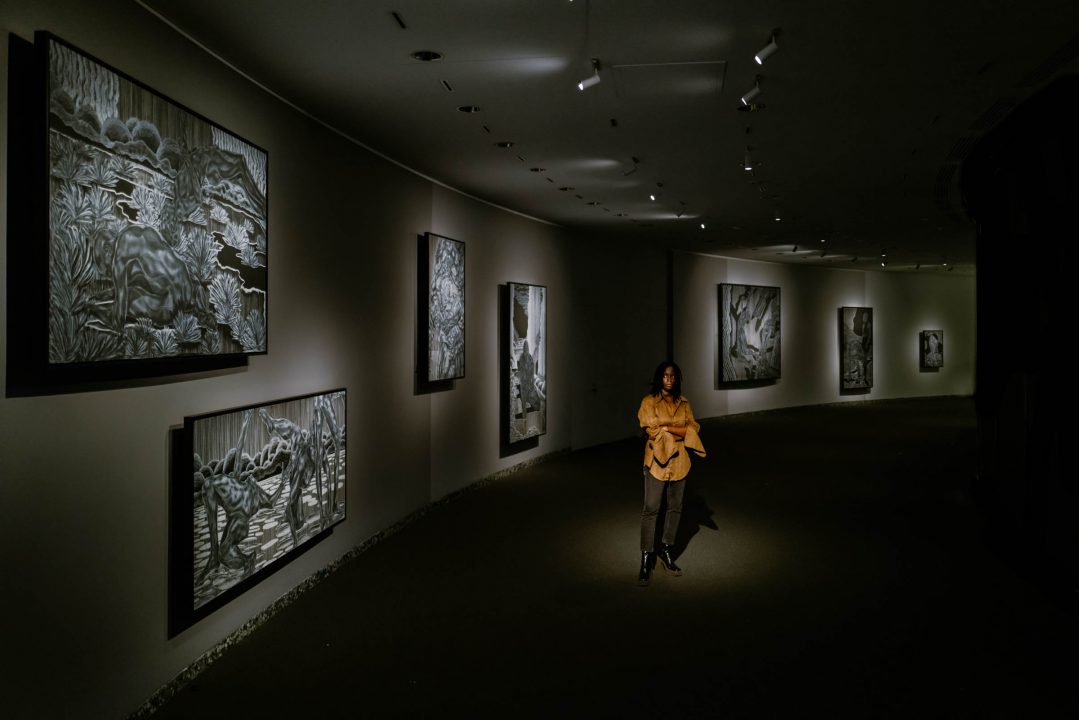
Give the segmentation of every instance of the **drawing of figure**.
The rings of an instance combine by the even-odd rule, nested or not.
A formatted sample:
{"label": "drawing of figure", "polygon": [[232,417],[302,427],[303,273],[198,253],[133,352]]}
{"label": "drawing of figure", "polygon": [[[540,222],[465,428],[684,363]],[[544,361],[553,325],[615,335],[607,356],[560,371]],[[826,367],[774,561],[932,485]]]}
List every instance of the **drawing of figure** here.
{"label": "drawing of figure", "polygon": [[926,367],[942,367],[942,359],[941,344],[937,333],[932,332],[927,335],[925,351],[925,363]]}
{"label": "drawing of figure", "polygon": [[267,432],[273,437],[281,439],[290,449],[290,461],[283,473],[283,483],[287,482],[289,486],[289,497],[285,512],[295,546],[299,544],[298,533],[305,523],[302,507],[302,493],[312,476],[316,476],[316,487],[321,520],[324,526],[327,522],[322,498],[321,475],[315,472],[318,463],[312,433],[287,418],[273,418],[265,408],[259,408],[259,416]]}

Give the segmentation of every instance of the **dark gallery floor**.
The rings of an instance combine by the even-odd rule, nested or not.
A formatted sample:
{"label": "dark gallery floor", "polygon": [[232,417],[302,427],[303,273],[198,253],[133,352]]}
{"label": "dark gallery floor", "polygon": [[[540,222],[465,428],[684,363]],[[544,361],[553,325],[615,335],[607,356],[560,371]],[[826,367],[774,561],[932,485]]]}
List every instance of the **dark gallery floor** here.
{"label": "dark gallery floor", "polygon": [[649,588],[636,587],[640,501],[639,440],[621,442],[558,456],[437,507],[350,562],[233,648],[156,712],[154,718],[264,717],[554,717],[792,717],[807,714],[871,717],[1079,717],[1079,618],[1014,572],[988,548],[980,518],[968,495],[976,467],[973,401],[949,398],[847,404],[736,416],[705,422],[701,433],[709,454],[691,472],[679,551],[684,577],[657,575]]}

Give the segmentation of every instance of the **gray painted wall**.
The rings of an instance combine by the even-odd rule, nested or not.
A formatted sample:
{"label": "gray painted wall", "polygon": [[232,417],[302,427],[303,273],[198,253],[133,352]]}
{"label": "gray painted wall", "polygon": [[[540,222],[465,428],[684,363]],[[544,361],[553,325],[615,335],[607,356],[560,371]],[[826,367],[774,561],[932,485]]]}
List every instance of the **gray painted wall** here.
{"label": "gray painted wall", "polygon": [[[115,717],[127,714],[204,652],[290,589],[364,540],[433,500],[508,466],[557,450],[620,439],[637,431],[634,414],[655,363],[666,354],[666,255],[653,243],[565,231],[507,213],[428,182],[357,147],[237,76],[130,1],[5,0],[0,9],[0,124],[7,120],[7,33],[28,37],[45,28],[268,150],[270,159],[269,352],[239,369],[165,378],[117,389],[0,400],[0,567],[4,568],[0,620],[4,664],[0,689],[5,717]],[[185,416],[336,387],[348,388],[349,515],[329,539],[176,638],[166,638],[169,433]],[[913,375],[903,366],[892,386],[880,364],[873,397],[970,392],[973,381],[973,283],[837,272],[679,256],[676,260],[676,352],[691,381],[686,385],[700,416],[836,399],[835,306],[862,301],[875,307],[877,329],[891,322],[895,328],[878,337],[878,354],[899,347],[917,368],[913,332],[925,326],[946,329],[947,368],[935,378]],[[531,451],[499,458],[498,425],[497,286],[510,280],[547,285],[550,371],[548,432]],[[449,392],[415,395],[416,237],[429,230],[467,242],[467,375]],[[724,279],[783,285],[784,379],[776,386],[751,392],[714,390],[716,283]],[[7,244],[6,197],[0,203],[0,297],[6,298]],[[0,188],[20,179],[7,176],[7,132],[0,135]],[[5,314],[0,314],[0,371],[6,378],[8,339]]]}
{"label": "gray painted wall", "polygon": [[[675,255],[674,284],[675,359],[684,370],[684,390],[699,418],[809,404],[940,395],[969,395],[974,393],[975,323],[975,279],[942,274],[892,273],[802,267],[711,256],[679,253]],[[782,378],[762,386],[720,386],[718,285],[722,283],[779,286],[781,291]],[[873,307],[874,341],[874,387],[866,394],[840,395],[839,383],[838,309],[843,306]],[[937,372],[920,372],[918,362],[919,330],[944,329],[946,365]]]}

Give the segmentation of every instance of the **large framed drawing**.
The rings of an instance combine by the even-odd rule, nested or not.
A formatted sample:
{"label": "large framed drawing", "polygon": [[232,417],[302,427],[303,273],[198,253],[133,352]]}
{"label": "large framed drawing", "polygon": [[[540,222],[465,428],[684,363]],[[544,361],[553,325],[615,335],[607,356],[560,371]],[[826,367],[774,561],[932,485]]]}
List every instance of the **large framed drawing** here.
{"label": "large framed drawing", "polygon": [[781,375],[780,291],[778,287],[759,286],[723,283],[719,285],[720,307],[720,350],[723,382],[731,382],[776,379]]}
{"label": "large framed drawing", "polygon": [[923,330],[920,334],[920,365],[922,369],[937,369],[943,367],[943,355],[944,351],[943,330]]}
{"label": "large framed drawing", "polygon": [[545,434],[546,430],[547,361],[546,356],[547,333],[546,322],[546,287],[527,284],[509,282],[507,286],[509,299],[507,315],[508,355],[508,442],[512,443]]}
{"label": "large framed drawing", "polygon": [[186,625],[239,594],[288,561],[346,517],[346,391],[341,389],[274,402],[185,418],[183,434],[174,458],[171,560],[173,626]]}
{"label": "large framed drawing", "polygon": [[427,233],[424,238],[426,272],[420,271],[427,290],[425,300],[426,315],[425,319],[426,343],[425,352],[421,360],[427,382],[435,382],[464,378],[465,371],[465,243],[432,233]]}
{"label": "large framed drawing", "polygon": [[870,389],[873,385],[873,325],[872,308],[862,307],[841,307],[840,315],[841,390]]}
{"label": "large framed drawing", "polygon": [[46,72],[48,199],[48,303],[47,362],[52,365],[266,353],[267,344],[268,181],[267,152],[46,32],[35,36]]}

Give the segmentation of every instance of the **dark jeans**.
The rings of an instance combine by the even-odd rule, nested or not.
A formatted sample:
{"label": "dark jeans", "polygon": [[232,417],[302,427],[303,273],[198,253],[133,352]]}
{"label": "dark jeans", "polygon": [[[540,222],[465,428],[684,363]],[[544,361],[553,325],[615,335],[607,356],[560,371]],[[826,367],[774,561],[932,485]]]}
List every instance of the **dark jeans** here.
{"label": "dark jeans", "polygon": [[644,505],[641,526],[641,552],[649,552],[654,550],[654,544],[657,518],[664,492],[667,498],[667,509],[664,521],[663,544],[674,545],[681,514],[685,481],[661,481],[654,478],[646,466],[643,471],[644,481]]}

